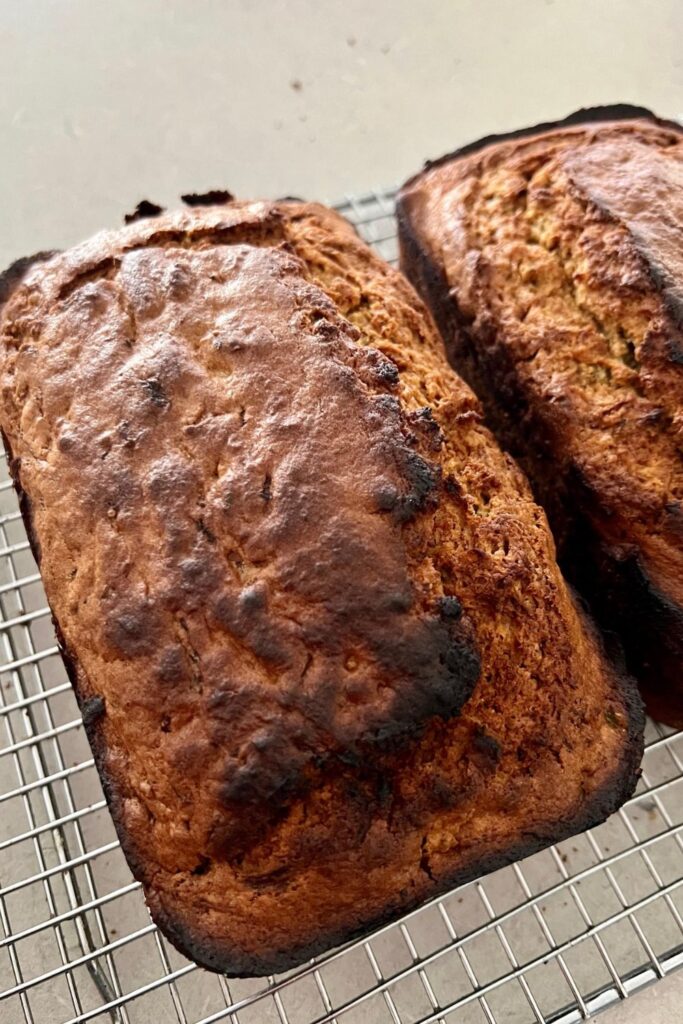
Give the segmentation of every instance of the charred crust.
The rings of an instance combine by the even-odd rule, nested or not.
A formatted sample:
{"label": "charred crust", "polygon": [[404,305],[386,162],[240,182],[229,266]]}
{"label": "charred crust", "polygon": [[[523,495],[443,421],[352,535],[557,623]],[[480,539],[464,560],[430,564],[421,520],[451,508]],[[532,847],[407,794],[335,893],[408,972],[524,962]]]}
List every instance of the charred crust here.
{"label": "charred crust", "polygon": [[393,509],[394,516],[397,522],[405,523],[427,508],[431,504],[438,500],[438,487],[440,480],[440,469],[429,462],[416,452],[406,447],[401,450],[400,459],[404,475],[409,485],[407,492],[400,495]]}
{"label": "charred crust", "polygon": [[8,301],[12,294],[23,280],[27,273],[35,264],[48,261],[59,253],[56,249],[47,251],[41,251],[31,256],[21,258],[10,265],[0,276],[0,308]]}
{"label": "charred crust", "polygon": [[411,413],[408,418],[410,423],[413,428],[422,434],[431,451],[439,452],[445,440],[443,433],[439,425],[435,419],[431,408],[427,406],[421,409]]}
{"label": "charred crust", "polygon": [[[569,577],[586,597],[593,612],[608,636],[617,630],[623,646],[626,667],[640,682],[647,707],[654,718],[676,727],[683,727],[683,682],[680,677],[680,667],[683,660],[683,608],[665,595],[651,580],[644,567],[638,550],[632,547],[619,549],[605,543],[592,528],[588,518],[578,515],[572,523],[561,556],[561,564]],[[663,689],[662,680],[668,680],[668,685]],[[614,647],[615,639],[612,635],[610,641]]]}
{"label": "charred crust", "polygon": [[398,369],[394,363],[388,359],[378,360],[375,372],[375,376],[378,384],[383,385],[392,390],[396,389],[399,385],[400,377]]}
{"label": "charred crust", "polygon": [[156,217],[165,212],[165,208],[157,204],[146,199],[139,201],[132,213],[124,215],[124,224],[129,225],[143,219]]}
{"label": "charred crust", "polygon": [[153,404],[160,408],[164,408],[169,405],[169,400],[161,383],[158,379],[154,378],[141,380],[140,384]]}
{"label": "charred crust", "polygon": [[212,863],[210,858],[205,856],[201,856],[197,864],[190,872],[193,876],[201,876],[206,874],[209,872]]}
{"label": "charred crust", "polygon": [[[408,619],[400,632],[375,630],[364,638],[377,662],[391,672],[391,676],[411,683],[396,689],[387,711],[367,711],[362,736],[340,730],[329,718],[322,692],[310,697],[293,694],[289,701],[300,713],[301,726],[295,727],[285,718],[263,716],[264,725],[251,741],[251,751],[243,761],[228,759],[220,792],[223,805],[233,810],[237,826],[221,837],[221,854],[232,857],[250,846],[274,819],[273,807],[282,815],[293,798],[304,794],[319,778],[320,774],[337,764],[372,771],[378,757],[403,747],[407,741],[417,739],[432,718],[452,719],[470,696],[480,673],[480,658],[454,599],[449,599],[436,616],[426,616],[416,622]],[[216,690],[209,698],[209,709],[216,720],[229,724],[248,708],[248,697],[242,690]],[[342,678],[330,680],[331,690],[342,692]],[[249,826],[245,823],[244,810],[250,808]]]}
{"label": "charred crust", "polygon": [[[464,868],[436,878],[424,899],[405,899],[403,894],[383,913],[364,918],[359,914],[342,927],[319,931],[308,943],[277,949],[265,949],[259,957],[207,933],[199,933],[177,904],[170,910],[151,887],[147,867],[123,824],[121,791],[106,768],[106,749],[102,732],[96,727],[102,717],[84,717],[84,724],[118,837],[134,877],[143,884],[145,895],[155,921],[179,952],[210,971],[236,978],[259,977],[292,969],[329,949],[367,934],[396,920],[418,908],[421,904],[455,888],[599,824],[633,794],[640,774],[639,767],[643,751],[644,710],[636,689],[628,677],[617,675],[617,688],[627,716],[627,737],[622,758],[611,777],[582,805],[581,812],[572,819],[564,819],[560,827],[555,823],[525,834],[503,851],[499,850],[473,861]],[[62,653],[79,702],[81,698],[75,664]],[[377,792],[386,801],[391,799],[392,789],[390,780],[380,780]],[[200,873],[209,870],[210,860],[204,855],[197,864]],[[486,736],[482,741],[490,751],[497,741]]]}
{"label": "charred crust", "polygon": [[660,127],[683,133],[683,128],[676,122],[659,118],[647,108],[624,103],[578,109],[563,119],[545,122],[509,132],[489,135],[469,143],[434,160],[427,160],[422,171],[413,176],[404,184],[403,189],[410,187],[427,171],[497,144],[542,134],[556,130],[586,124],[627,120],[647,120]]}
{"label": "charred crust", "polygon": [[462,607],[459,601],[454,596],[446,596],[439,599],[438,604],[439,612],[444,619],[452,619],[457,621],[462,615]]}
{"label": "charred crust", "polygon": [[18,465],[10,461],[10,472],[14,480],[14,485],[19,497],[19,505],[32,553],[39,568],[41,566],[42,552],[35,525],[32,502],[27,493],[22,489],[18,483]]}
{"label": "charred crust", "polygon": [[103,698],[99,696],[94,696],[84,700],[80,706],[81,713],[86,729],[93,727],[106,713],[105,702]]}
{"label": "charred crust", "polygon": [[319,931],[310,942],[292,947],[265,950],[261,956],[254,956],[232,944],[221,942],[218,938],[199,933],[176,907],[172,911],[156,897],[152,906],[155,919],[176,948],[183,954],[207,969],[231,977],[260,977],[289,970],[330,949],[390,924],[425,903],[453,889],[600,824],[633,794],[639,777],[639,767],[643,749],[644,712],[636,691],[630,681],[621,679],[620,688],[628,718],[628,739],[622,759],[610,778],[582,804],[581,811],[571,817],[526,831],[505,849],[474,859],[459,871],[434,877],[429,891],[422,899],[406,898],[401,894],[385,912],[364,918],[360,912],[343,927]]}
{"label": "charred crust", "polygon": [[181,199],[184,204],[192,208],[219,205],[224,205],[234,200],[234,196],[227,190],[214,189],[201,193],[189,193],[181,195]]}
{"label": "charred crust", "polygon": [[493,737],[487,734],[481,726],[477,726],[472,737],[472,743],[474,750],[486,760],[495,765],[499,760],[501,755],[501,747],[498,741]]}

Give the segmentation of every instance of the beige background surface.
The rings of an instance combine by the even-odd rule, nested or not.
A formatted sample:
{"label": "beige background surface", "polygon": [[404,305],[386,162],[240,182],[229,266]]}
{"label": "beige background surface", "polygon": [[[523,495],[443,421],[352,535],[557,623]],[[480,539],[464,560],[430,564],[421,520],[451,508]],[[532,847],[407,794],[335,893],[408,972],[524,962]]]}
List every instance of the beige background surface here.
{"label": "beige background surface", "polygon": [[320,0],[2,0],[0,48],[0,262],[40,249],[63,246],[119,219],[141,196],[172,204],[181,192],[224,186],[243,196],[290,194],[332,199],[351,191],[399,183],[425,160],[483,134],[560,116],[581,105],[627,99],[648,105],[669,116],[683,111],[683,6],[679,0],[389,0],[330,2]]}
{"label": "beige background surface", "polygon": [[[666,116],[683,115],[683,6],[679,0],[464,0],[311,2],[307,0],[240,0],[236,2],[137,0],[2,0],[0,14],[0,264],[43,248],[63,247],[104,226],[116,225],[142,196],[170,205],[181,192],[226,186],[241,196],[290,194],[334,200],[348,193],[398,183],[430,157],[481,135],[563,115],[582,105],[622,100],[646,104]],[[668,1024],[683,1020],[683,976],[677,976],[600,1018],[607,1024]]]}

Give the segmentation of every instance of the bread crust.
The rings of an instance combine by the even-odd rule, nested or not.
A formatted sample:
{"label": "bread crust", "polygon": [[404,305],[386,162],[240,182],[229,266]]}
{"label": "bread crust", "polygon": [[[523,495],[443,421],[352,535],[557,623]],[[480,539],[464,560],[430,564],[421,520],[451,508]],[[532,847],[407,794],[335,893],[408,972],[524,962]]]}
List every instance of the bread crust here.
{"label": "bread crust", "polygon": [[365,247],[341,218],[319,206],[288,203],[230,203],[140,221],[16,275],[2,318],[2,430],[29,537],[41,569],[61,648],[123,850],[158,924],[181,951],[209,969],[240,977],[280,971],[405,912],[451,886],[601,821],[633,791],[642,749],[642,709],[630,681],[613,668],[557,570],[549,529],[521,474],[484,429],[475,396],[446,367],[433,326],[408,284]]}
{"label": "bread crust", "polygon": [[[652,715],[670,725],[683,726],[683,477],[681,463],[683,383],[683,268],[675,242],[676,223],[683,215],[683,130],[643,109],[623,105],[576,112],[564,121],[480,141],[434,163],[404,185],[397,204],[403,269],[428,303],[446,340],[450,361],[477,391],[498,438],[521,462],[550,518],[564,572],[586,596],[604,627],[620,635],[630,670],[637,676]],[[504,253],[510,258],[510,273],[502,268]]]}

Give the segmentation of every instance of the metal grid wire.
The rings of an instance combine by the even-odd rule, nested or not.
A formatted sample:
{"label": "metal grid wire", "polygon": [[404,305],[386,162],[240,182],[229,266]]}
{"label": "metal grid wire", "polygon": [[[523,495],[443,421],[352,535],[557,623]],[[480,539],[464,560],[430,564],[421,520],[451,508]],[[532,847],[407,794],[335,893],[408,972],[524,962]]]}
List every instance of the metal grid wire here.
{"label": "metal grid wire", "polygon": [[[551,1024],[575,1024],[683,964],[683,736],[649,723],[643,775],[636,796],[604,825],[457,890],[367,937],[278,978],[231,982],[198,969],[166,943],[149,919],[138,884],[132,879],[116,840],[74,699],[58,654],[45,599],[3,460],[0,470],[0,919],[0,1018],[4,1023],[69,1024],[88,1021],[259,1024]],[[397,256],[392,194],[379,192],[346,201],[340,208],[384,257],[394,262]]]}

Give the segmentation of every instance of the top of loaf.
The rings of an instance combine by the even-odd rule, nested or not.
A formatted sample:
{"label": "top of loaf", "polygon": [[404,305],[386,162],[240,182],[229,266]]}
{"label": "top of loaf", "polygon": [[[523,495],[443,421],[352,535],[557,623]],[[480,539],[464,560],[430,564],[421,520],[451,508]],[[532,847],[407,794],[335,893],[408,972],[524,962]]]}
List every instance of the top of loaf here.
{"label": "top of loaf", "polygon": [[637,716],[562,582],[547,524],[519,471],[486,431],[473,392],[447,368],[432,322],[407,282],[372,253],[340,217],[313,204],[235,203],[160,216],[102,236],[29,270],[3,310],[0,417],[50,601],[121,840],[158,920],[203,963],[242,974],[286,965],[416,901],[457,875],[527,849],[605,813],[631,785],[638,753]]}
{"label": "top of loaf", "polygon": [[683,576],[683,295],[683,128],[638,108],[584,110],[560,123],[482,141],[429,166],[405,186],[399,202],[423,243],[443,267],[462,316],[476,319],[478,327],[499,339],[537,413],[558,440],[558,449],[571,467],[573,486],[580,489],[602,534],[623,558],[636,543],[653,586],[680,601]]}
{"label": "top of loaf", "polygon": [[414,175],[402,186],[405,190],[414,182],[421,178],[424,172],[485,149],[518,140],[562,133],[569,129],[576,128],[582,130],[591,125],[596,127],[605,123],[612,124],[627,121],[644,121],[677,131],[681,130],[680,123],[660,118],[647,108],[629,103],[615,103],[578,109],[562,119],[538,124],[501,133],[494,133],[468,143],[438,158],[426,160],[423,170]]}
{"label": "top of loaf", "polygon": [[[27,473],[33,459],[43,470],[41,502],[63,510],[70,559],[76,564],[86,537],[95,536],[96,563],[86,580],[78,569],[68,582],[68,610],[58,617],[69,647],[71,631],[88,629],[88,644],[101,658],[144,661],[157,685],[202,687],[211,712],[214,741],[232,753],[221,764],[221,801],[252,812],[234,817],[231,828],[252,833],[257,815],[301,789],[329,758],[371,762],[374,750],[421,730],[428,718],[457,714],[477,679],[479,664],[470,627],[429,556],[429,531],[434,505],[444,500],[439,431],[427,409],[406,409],[399,399],[397,366],[378,351],[357,345],[360,333],[306,274],[303,262],[286,243],[284,208],[234,205],[143,222],[115,236],[102,236],[29,272],[8,311],[6,377],[22,405],[20,445],[12,444]],[[58,492],[73,488],[79,503],[66,510]],[[40,324],[41,347],[34,346],[33,327]],[[33,373],[43,381],[39,391],[29,383]],[[92,587],[98,602],[83,608]]]}

